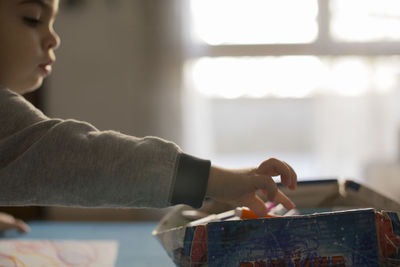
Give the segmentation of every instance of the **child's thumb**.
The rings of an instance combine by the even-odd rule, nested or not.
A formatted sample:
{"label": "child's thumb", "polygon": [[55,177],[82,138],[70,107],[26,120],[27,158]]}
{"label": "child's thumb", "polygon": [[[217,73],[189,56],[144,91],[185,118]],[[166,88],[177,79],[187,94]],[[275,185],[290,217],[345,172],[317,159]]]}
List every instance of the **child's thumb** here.
{"label": "child's thumb", "polygon": [[263,200],[258,197],[256,195],[252,197],[243,201],[244,206],[248,207],[251,210],[255,213],[260,217],[264,217],[267,215],[268,211],[268,210]]}
{"label": "child's thumb", "polygon": [[265,194],[266,198],[270,201],[274,201],[276,197],[278,189],[277,185],[271,176],[261,175],[257,175],[253,176],[253,181],[257,190],[262,190]]}
{"label": "child's thumb", "polygon": [[277,203],[281,203],[285,208],[290,210],[291,209],[295,208],[295,204],[281,191],[278,189],[277,185],[274,181],[271,176],[257,175],[253,177],[256,184],[256,189],[261,189],[265,196],[269,201]]}

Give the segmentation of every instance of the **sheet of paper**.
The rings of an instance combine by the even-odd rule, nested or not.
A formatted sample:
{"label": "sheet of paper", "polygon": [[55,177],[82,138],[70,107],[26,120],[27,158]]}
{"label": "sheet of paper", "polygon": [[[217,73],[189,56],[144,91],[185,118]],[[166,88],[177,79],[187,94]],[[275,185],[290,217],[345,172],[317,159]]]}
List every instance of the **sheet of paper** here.
{"label": "sheet of paper", "polygon": [[91,267],[113,267],[116,261],[118,246],[118,242],[111,240],[104,241],[96,240],[23,240],[11,239],[0,239],[0,266],[8,267],[45,266],[51,267],[55,266],[60,267],[80,266]]}

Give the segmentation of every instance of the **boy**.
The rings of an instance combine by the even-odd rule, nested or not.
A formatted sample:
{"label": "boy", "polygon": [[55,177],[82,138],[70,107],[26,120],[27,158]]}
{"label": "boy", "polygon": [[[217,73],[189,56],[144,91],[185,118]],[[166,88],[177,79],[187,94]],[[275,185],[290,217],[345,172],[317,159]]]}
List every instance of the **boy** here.
{"label": "boy", "polygon": [[54,52],[60,44],[60,39],[52,27],[58,10],[58,0],[0,0],[0,186],[0,205],[56,205],[98,207],[164,207],[177,204],[187,204],[199,209],[205,196],[239,206],[246,206],[261,216],[267,214],[267,209],[263,201],[255,194],[260,189],[268,200],[281,203],[288,209],[294,208],[294,204],[277,187],[271,176],[280,175],[282,183],[292,189],[296,189],[297,177],[293,169],[285,162],[275,159],[268,159],[253,169],[230,170],[211,165],[210,161],[196,158],[182,152],[179,147],[172,143],[155,137],[138,138],[111,131],[99,131],[88,123],[72,120],[51,119],[24,100],[20,95],[38,88],[46,76],[50,75],[55,58]]}

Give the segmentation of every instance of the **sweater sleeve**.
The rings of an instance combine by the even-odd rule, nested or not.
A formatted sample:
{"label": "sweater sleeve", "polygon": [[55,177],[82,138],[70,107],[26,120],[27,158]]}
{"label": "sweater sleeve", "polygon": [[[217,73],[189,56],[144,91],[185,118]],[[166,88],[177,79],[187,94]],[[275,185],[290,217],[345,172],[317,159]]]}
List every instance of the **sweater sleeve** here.
{"label": "sweater sleeve", "polygon": [[114,131],[100,131],[88,123],[74,120],[50,119],[19,95],[6,89],[0,87],[0,205],[49,205],[95,207],[164,207],[175,204],[185,204],[200,207],[204,197],[209,173],[210,162],[184,154],[176,144],[154,137],[139,138],[122,134]]}

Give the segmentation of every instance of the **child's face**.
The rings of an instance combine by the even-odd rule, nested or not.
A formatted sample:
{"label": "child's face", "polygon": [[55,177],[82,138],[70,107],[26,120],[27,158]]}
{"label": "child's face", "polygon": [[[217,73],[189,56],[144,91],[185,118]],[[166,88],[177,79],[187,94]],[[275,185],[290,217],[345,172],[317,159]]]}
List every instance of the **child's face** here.
{"label": "child's face", "polygon": [[42,83],[44,78],[51,73],[51,65],[55,60],[54,50],[59,46],[60,41],[58,36],[53,29],[53,25],[58,8],[58,0],[0,0],[0,84],[10,89],[20,93],[25,93],[38,88]]}

